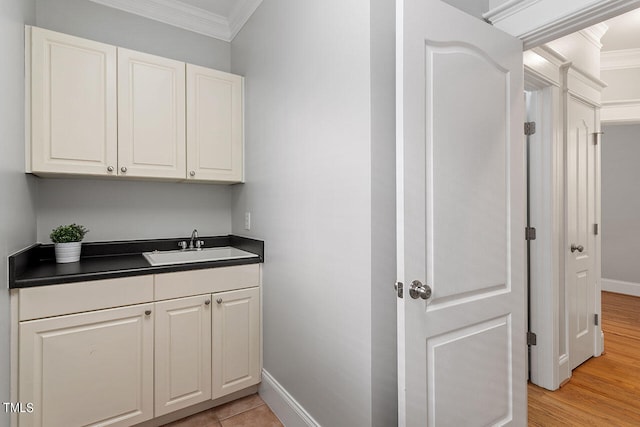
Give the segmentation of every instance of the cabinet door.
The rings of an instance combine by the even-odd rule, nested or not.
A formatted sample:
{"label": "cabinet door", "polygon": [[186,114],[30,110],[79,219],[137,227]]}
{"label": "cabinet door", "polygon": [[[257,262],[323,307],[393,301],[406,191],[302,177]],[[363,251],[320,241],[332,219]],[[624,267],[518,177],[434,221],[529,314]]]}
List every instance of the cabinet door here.
{"label": "cabinet door", "polygon": [[186,174],[185,169],[185,63],[122,48],[118,48],[118,174],[122,176],[172,178],[185,178]]}
{"label": "cabinet door", "polygon": [[225,182],[241,182],[243,178],[243,108],[242,103],[243,77],[198,66],[187,64],[187,167],[189,180],[203,180]]}
{"label": "cabinet door", "polygon": [[24,322],[20,322],[19,377],[19,402],[33,402],[34,412],[20,414],[19,425],[23,427],[128,426],[153,418],[153,321],[152,304],[133,306]]}
{"label": "cabinet door", "polygon": [[213,341],[212,346],[213,364],[212,383],[213,381],[212,398],[214,399],[245,388],[260,382],[261,365],[260,332],[260,294],[259,287],[213,294],[213,298],[215,302],[213,309]]}
{"label": "cabinet door", "polygon": [[38,28],[31,28],[31,92],[32,96],[31,133],[31,170],[35,173],[43,172],[98,175],[114,174],[117,163],[116,62],[116,47]]}
{"label": "cabinet door", "polygon": [[165,301],[156,303],[156,325],[155,340],[156,351],[155,362],[155,415],[159,416],[207,400],[211,397],[211,295],[206,295]]}

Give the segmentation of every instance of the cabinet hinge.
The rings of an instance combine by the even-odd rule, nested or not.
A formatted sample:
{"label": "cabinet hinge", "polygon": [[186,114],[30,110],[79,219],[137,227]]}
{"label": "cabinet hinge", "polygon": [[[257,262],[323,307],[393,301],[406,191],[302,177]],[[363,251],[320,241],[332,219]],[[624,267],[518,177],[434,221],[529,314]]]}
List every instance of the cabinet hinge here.
{"label": "cabinet hinge", "polygon": [[536,240],[536,228],[534,227],[526,227],[525,230],[525,240],[529,241],[532,240]]}
{"label": "cabinet hinge", "polygon": [[403,283],[401,282],[397,282],[394,284],[394,288],[397,293],[397,297],[399,298],[403,298]]}
{"label": "cabinet hinge", "polygon": [[599,234],[599,228],[598,224],[594,224],[594,234],[597,235]]}
{"label": "cabinet hinge", "polygon": [[525,122],[524,125],[524,134],[527,136],[535,134],[536,130],[536,123],[534,122]]}
{"label": "cabinet hinge", "polygon": [[599,316],[598,314],[594,314],[594,322],[597,327],[599,324]]}
{"label": "cabinet hinge", "polygon": [[536,345],[537,343],[537,338],[536,334],[530,331],[528,332],[527,333],[527,345],[531,346],[532,345]]}

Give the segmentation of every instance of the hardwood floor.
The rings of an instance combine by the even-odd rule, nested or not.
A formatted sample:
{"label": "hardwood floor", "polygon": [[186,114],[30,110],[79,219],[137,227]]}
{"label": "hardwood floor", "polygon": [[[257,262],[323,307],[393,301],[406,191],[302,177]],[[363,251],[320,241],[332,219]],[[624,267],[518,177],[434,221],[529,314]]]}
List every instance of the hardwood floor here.
{"label": "hardwood floor", "polygon": [[640,298],[607,292],[602,292],[602,327],[605,337],[605,353],[600,357],[591,359],[574,370],[570,382],[554,392],[529,384],[528,390],[529,426],[640,426]]}

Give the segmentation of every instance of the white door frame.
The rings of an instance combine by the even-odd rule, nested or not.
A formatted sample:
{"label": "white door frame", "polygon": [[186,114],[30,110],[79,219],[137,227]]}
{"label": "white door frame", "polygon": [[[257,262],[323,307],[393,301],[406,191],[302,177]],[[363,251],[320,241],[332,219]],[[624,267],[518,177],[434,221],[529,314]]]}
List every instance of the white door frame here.
{"label": "white door frame", "polygon": [[[554,391],[572,375],[569,360],[569,345],[566,277],[566,250],[568,246],[566,209],[565,120],[568,97],[576,97],[593,106],[599,105],[600,83],[595,79],[591,80],[578,70],[571,69],[571,63],[560,54],[543,46],[525,53],[525,88],[529,91],[527,120],[537,122],[537,132],[531,138],[530,190],[531,210],[531,223],[537,230],[537,240],[531,243],[531,269],[530,330],[537,334],[537,344],[531,347],[531,382]],[[596,235],[595,246],[596,268],[594,272],[596,278],[595,312],[600,316],[600,261],[600,236]],[[602,353],[603,343],[601,327],[597,325],[593,353],[595,357]],[[600,217],[600,168],[596,168],[596,222]],[[578,84],[589,80],[589,87]]]}
{"label": "white door frame", "polygon": [[553,390],[570,377],[566,310],[560,308],[565,305],[564,231],[564,149],[562,129],[563,115],[560,82],[548,76],[540,75],[525,65],[525,88],[527,92],[527,121],[536,122],[536,133],[530,136],[529,166],[530,174],[529,194],[530,204],[530,221],[537,231],[536,240],[531,241],[530,268],[530,322],[529,329],[537,335],[537,344],[530,347],[530,379],[534,384]]}

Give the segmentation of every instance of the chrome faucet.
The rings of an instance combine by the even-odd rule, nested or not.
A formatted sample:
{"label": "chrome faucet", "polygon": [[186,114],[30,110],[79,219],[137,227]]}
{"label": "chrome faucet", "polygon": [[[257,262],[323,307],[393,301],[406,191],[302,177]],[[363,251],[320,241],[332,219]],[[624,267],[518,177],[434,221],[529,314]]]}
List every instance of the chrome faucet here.
{"label": "chrome faucet", "polygon": [[191,236],[189,245],[189,249],[192,249],[201,250],[203,245],[204,245],[204,241],[200,240],[199,239],[197,229],[194,229]]}
{"label": "chrome faucet", "polygon": [[198,240],[198,234],[197,229],[195,229],[192,231],[191,238],[189,244],[189,249],[193,249],[194,247],[194,242],[197,238]]}

